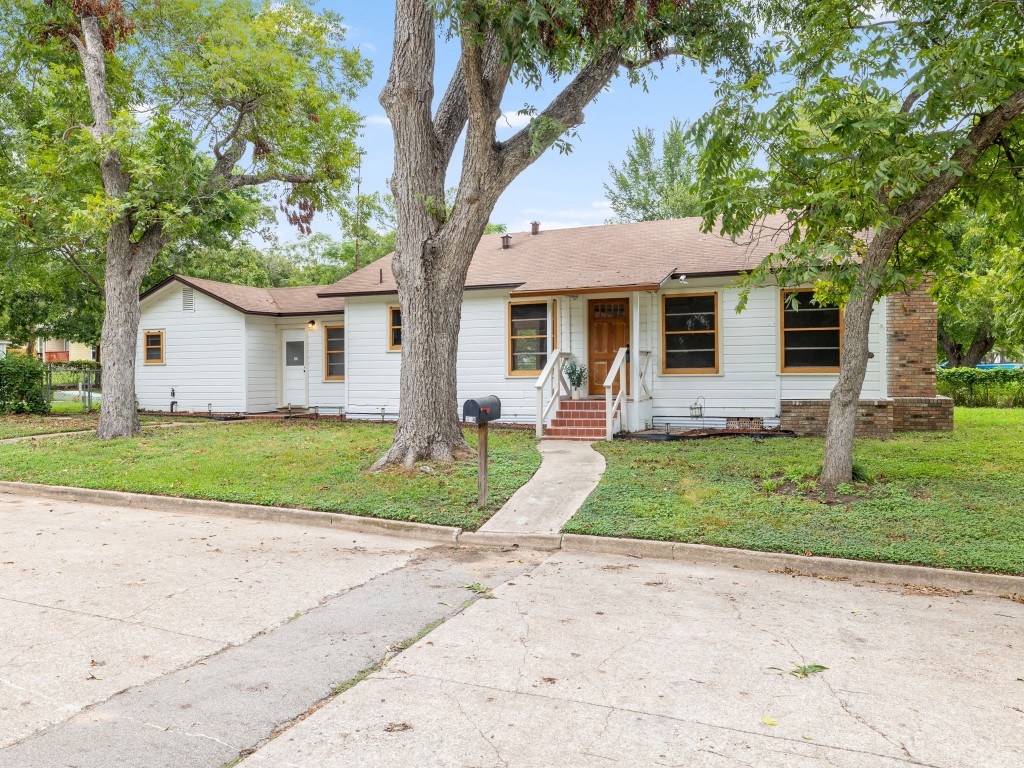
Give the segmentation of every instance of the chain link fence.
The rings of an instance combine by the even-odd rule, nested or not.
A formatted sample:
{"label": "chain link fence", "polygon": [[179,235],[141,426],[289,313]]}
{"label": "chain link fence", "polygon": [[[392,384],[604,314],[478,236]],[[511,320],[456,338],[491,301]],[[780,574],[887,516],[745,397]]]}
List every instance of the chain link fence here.
{"label": "chain link fence", "polygon": [[101,371],[99,367],[85,366],[72,363],[50,363],[45,366],[44,387],[44,398],[50,403],[51,413],[87,413],[99,409],[102,391],[101,382]]}

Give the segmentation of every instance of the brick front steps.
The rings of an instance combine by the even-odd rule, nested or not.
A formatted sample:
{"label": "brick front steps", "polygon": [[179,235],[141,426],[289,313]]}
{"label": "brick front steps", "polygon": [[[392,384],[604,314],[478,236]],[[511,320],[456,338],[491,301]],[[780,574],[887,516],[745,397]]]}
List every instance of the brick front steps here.
{"label": "brick front steps", "polygon": [[606,432],[605,409],[605,400],[600,399],[563,400],[549,427],[545,431],[545,438],[553,439],[586,441],[591,442],[604,439]]}

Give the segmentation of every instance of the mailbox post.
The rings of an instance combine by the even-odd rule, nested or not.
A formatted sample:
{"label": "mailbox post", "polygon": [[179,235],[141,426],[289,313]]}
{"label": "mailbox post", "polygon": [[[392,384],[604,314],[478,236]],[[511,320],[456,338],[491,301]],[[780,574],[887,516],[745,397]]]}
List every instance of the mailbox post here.
{"label": "mailbox post", "polygon": [[487,396],[468,400],[464,403],[463,414],[464,421],[473,421],[477,423],[478,429],[478,506],[482,508],[486,505],[488,484],[488,426],[489,422],[498,420],[501,415],[501,406],[500,399],[495,396]]}

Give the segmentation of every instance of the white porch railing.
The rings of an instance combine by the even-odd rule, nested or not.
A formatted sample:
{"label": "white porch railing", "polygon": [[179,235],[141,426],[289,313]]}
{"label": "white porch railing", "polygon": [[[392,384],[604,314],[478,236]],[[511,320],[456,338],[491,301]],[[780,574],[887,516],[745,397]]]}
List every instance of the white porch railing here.
{"label": "white porch railing", "polygon": [[[567,396],[571,396],[571,389],[562,371],[563,363],[571,357],[570,352],[563,352],[556,349],[550,355],[547,363],[535,384],[536,396],[536,434],[538,438],[543,437],[545,425],[552,411],[556,410],[560,404],[563,392]],[[550,399],[545,403],[545,391],[548,381],[552,381],[552,390]]]}
{"label": "white porch railing", "polygon": [[[618,351],[604,381],[606,408],[606,434],[605,439],[610,442],[613,438],[613,423],[617,410],[620,415],[620,425],[623,430],[627,430],[627,410],[625,406],[627,389],[626,358],[629,352],[628,347],[622,347]],[[619,382],[619,391],[616,396],[613,392],[616,377]]]}

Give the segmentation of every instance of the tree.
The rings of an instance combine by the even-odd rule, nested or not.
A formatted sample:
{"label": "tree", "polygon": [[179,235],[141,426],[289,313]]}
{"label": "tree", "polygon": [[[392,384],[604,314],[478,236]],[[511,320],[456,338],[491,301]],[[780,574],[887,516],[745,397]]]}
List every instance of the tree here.
{"label": "tree", "polygon": [[938,304],[938,339],[941,353],[951,367],[976,367],[993,349],[1017,355],[1024,346],[1024,318],[1016,308],[1009,288],[1024,259],[1024,252],[1017,234],[1006,237],[1010,233],[999,221],[999,214],[980,215],[965,208],[943,225],[942,231],[948,244],[948,255],[937,273],[932,292]]}
{"label": "tree", "polygon": [[686,137],[688,128],[677,119],[673,119],[661,142],[661,155],[657,155],[657,144],[653,130],[634,130],[632,147],[627,150],[625,159],[618,167],[609,163],[610,182],[603,185],[615,216],[608,223],[620,223],[689,217],[701,214],[701,207],[693,189],[695,182],[695,159],[690,151]]}
{"label": "tree", "polygon": [[[567,139],[584,120],[583,111],[620,71],[628,72],[632,81],[642,83],[651,65],[676,55],[711,63],[730,55],[742,59],[752,27],[733,12],[728,0],[647,0],[397,0],[393,54],[388,80],[380,96],[394,133],[395,163],[391,186],[397,209],[397,242],[392,267],[397,283],[403,323],[403,344],[400,391],[401,409],[394,443],[374,467],[399,464],[408,466],[421,459],[450,461],[469,452],[457,419],[456,363],[462,296],[470,261],[500,194],[549,147],[570,151]],[[538,88],[549,74],[561,87],[544,109],[529,108],[531,123],[503,142],[496,138],[496,124],[502,112],[502,99],[510,79]],[[448,36],[458,44],[461,57],[434,111],[435,36],[438,24],[446,25]],[[455,201],[445,206],[445,175],[463,131],[465,135]]]}
{"label": "tree", "polygon": [[919,245],[931,242],[950,209],[950,192],[955,189],[977,209],[996,206],[1008,211],[1005,226],[1021,227],[1020,163],[1024,105],[1024,16],[1014,4],[952,0],[888,0],[882,4],[857,0],[813,0],[798,4],[768,2],[760,9],[771,42],[762,73],[741,84],[722,87],[720,101],[694,128],[700,152],[698,183],[708,229],[719,222],[724,232],[738,238],[767,213],[787,212],[791,239],[750,276],[750,284],[774,280],[785,286],[818,282],[844,299],[841,370],[831,398],[821,485],[827,489],[851,480],[856,410],[867,364],[869,323],[877,299],[937,267],[940,253],[933,248],[902,249],[901,243],[912,237]]}
{"label": "tree", "polygon": [[287,185],[283,204],[289,221],[307,231],[314,212],[333,203],[345,188],[355,161],[359,118],[347,104],[368,76],[368,66],[356,52],[342,47],[344,27],[336,15],[314,13],[305,0],[269,3],[250,0],[143,0],[129,9],[119,0],[16,0],[6,14],[19,17],[32,75],[52,91],[54,107],[46,117],[67,127],[59,142],[46,143],[34,154],[48,157],[47,167],[58,169],[58,176],[91,180],[94,186],[86,196],[71,196],[70,228],[79,233],[102,233],[105,313],[102,332],[104,401],[97,435],[107,439],[139,432],[135,401],[135,350],[139,319],[138,293],[158,253],[169,244],[191,238],[207,222],[231,215],[237,190],[274,183]]}

